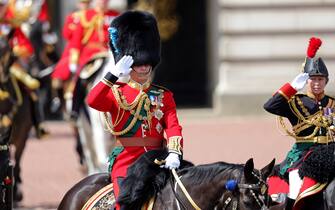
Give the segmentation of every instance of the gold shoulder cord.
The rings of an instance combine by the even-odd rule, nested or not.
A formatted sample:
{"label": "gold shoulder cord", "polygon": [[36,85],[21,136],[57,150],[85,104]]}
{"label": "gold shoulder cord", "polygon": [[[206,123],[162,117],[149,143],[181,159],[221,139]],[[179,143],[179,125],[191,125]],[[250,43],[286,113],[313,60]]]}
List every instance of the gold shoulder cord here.
{"label": "gold shoulder cord", "polygon": [[[283,117],[278,117],[280,123],[282,127],[289,136],[293,137],[298,140],[307,140],[313,138],[317,133],[320,129],[322,127],[327,128],[330,126],[329,125],[326,119],[325,120],[321,113],[316,113],[315,116],[311,117],[310,119],[306,119],[301,113],[298,109],[297,107],[294,99],[296,98],[298,104],[307,117],[311,115],[310,114],[304,105],[299,97],[294,97],[289,102],[290,108],[292,112],[299,119],[298,124],[304,123],[303,124],[311,126],[315,126],[315,128],[312,134],[303,137],[297,136],[295,132],[289,131],[283,119]],[[300,129],[298,132],[302,131]],[[302,127],[305,128],[305,127],[306,126]]]}
{"label": "gold shoulder cord", "polygon": [[100,27],[101,24],[98,24],[103,22],[103,16],[100,15],[102,14],[96,14],[89,22],[86,18],[85,12],[83,11],[79,13],[80,22],[84,29],[84,36],[81,42],[83,43],[81,44],[86,44],[91,36],[94,30],[95,29],[99,27]]}
{"label": "gold shoulder cord", "polygon": [[292,137],[298,140],[305,140],[313,138],[319,130],[321,128],[316,126],[312,134],[311,134],[307,136],[301,137],[297,136],[294,132],[289,131],[283,119],[283,117],[279,116],[278,119],[279,122],[282,127],[287,134]]}
{"label": "gold shoulder cord", "polygon": [[[124,135],[132,129],[137,121],[141,118],[140,113],[140,112],[144,102],[145,104],[145,109],[148,113],[149,112],[148,107],[148,97],[146,93],[141,91],[137,96],[134,101],[130,104],[127,103],[125,97],[121,96],[120,95],[119,91],[117,87],[113,86],[112,89],[114,95],[119,106],[118,114],[115,120],[114,126],[110,117],[107,112],[103,113],[104,115],[104,119],[106,124],[107,130],[116,136]],[[120,131],[114,131],[114,127],[118,125],[120,123],[126,109],[128,111],[133,111],[133,110],[136,106],[136,111],[132,113],[134,117],[126,128]],[[120,110],[121,112],[120,108],[121,108],[123,112],[121,116],[119,116]],[[121,97],[122,97],[123,100],[121,100]],[[149,102],[150,104],[150,99]],[[148,116],[150,115],[149,113]]]}

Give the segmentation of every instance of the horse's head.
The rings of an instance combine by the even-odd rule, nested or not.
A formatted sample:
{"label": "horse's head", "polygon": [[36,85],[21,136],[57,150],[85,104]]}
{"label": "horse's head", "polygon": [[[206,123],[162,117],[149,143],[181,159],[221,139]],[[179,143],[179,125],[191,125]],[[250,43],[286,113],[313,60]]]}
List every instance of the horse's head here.
{"label": "horse's head", "polygon": [[252,210],[262,209],[261,210],[267,209],[270,199],[267,193],[268,186],[266,182],[267,178],[271,173],[274,166],[275,160],[273,160],[266,166],[260,170],[255,169],[254,166],[253,160],[251,157],[245,164],[242,172],[237,175],[235,174],[233,179],[228,180],[225,185],[226,190],[223,194],[218,205],[217,204],[217,209],[229,209]]}
{"label": "horse's head", "polygon": [[268,192],[268,187],[266,182],[267,178],[271,173],[275,164],[275,160],[272,160],[270,163],[260,170],[255,169],[254,166],[253,159],[249,159],[246,163],[244,167],[244,175],[242,179],[241,178],[241,183],[238,183],[238,187],[240,194],[240,209],[267,209],[270,197],[268,195],[267,190]]}

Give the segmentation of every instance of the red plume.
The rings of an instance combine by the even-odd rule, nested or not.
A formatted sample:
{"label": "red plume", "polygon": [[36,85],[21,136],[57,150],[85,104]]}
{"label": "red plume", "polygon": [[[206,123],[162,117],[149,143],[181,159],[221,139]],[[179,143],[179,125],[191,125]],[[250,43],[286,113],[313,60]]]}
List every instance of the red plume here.
{"label": "red plume", "polygon": [[307,55],[309,58],[313,58],[318,50],[322,43],[321,39],[315,37],[311,37],[313,38],[310,38],[309,45],[307,51]]}

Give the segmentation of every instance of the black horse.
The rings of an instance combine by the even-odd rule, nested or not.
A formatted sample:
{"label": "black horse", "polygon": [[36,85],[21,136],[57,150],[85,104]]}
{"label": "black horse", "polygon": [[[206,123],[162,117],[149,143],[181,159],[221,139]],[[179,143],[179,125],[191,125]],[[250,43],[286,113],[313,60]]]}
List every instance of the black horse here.
{"label": "black horse", "polygon": [[[268,201],[266,179],[271,172],[274,165],[274,160],[262,169],[258,170],[254,169],[253,159],[249,159],[245,164],[233,164],[222,162],[196,166],[189,166],[178,171],[178,175],[194,203],[201,209],[234,209],[249,210],[265,209]],[[159,167],[158,165],[154,163],[154,159],[158,158],[162,159],[167,155],[165,151],[150,151],[139,158],[128,170],[128,176],[122,183],[120,196],[118,201],[121,205],[121,209],[141,209],[141,206],[152,196],[156,195],[153,209],[193,209],[189,199],[186,198],[185,194],[177,184],[170,171]],[[81,209],[89,198],[104,186],[110,183],[110,179],[107,173],[100,173],[88,177],[79,182],[66,193],[57,210],[77,210]],[[113,209],[112,204],[108,209]]]}
{"label": "black horse", "polygon": [[10,69],[12,65],[16,62],[16,57],[12,53],[9,47],[7,39],[3,38],[0,40],[1,46],[1,56],[0,79],[0,88],[6,92],[8,96],[4,99],[0,101],[2,119],[5,117],[10,125],[12,131],[10,135],[10,145],[13,145],[14,147],[12,156],[14,156],[15,165],[14,170],[14,200],[18,201],[22,200],[22,193],[19,186],[22,181],[20,174],[21,168],[20,163],[21,159],[31,128],[33,124],[33,118],[32,114],[33,104],[30,94],[26,87],[21,83],[11,74]]}
{"label": "black horse", "polygon": [[9,66],[12,62],[11,56],[8,43],[5,39],[1,38],[0,41],[0,95],[0,157],[0,198],[2,198],[0,201],[0,209],[12,209],[12,193],[13,187],[12,182],[13,178],[12,171],[12,165],[10,161],[9,144],[10,136],[12,127],[10,124],[10,119],[8,115],[12,110],[8,107],[13,106],[9,99],[9,94],[7,91],[7,87],[1,82],[6,80],[6,76],[5,74]]}
{"label": "black horse", "polygon": [[[335,210],[335,144],[334,143],[327,145],[319,145],[313,148],[312,152],[306,157],[299,171],[300,177],[307,177],[312,178],[319,183],[328,183],[322,190],[315,193],[310,193],[309,195],[302,197],[299,201],[295,203],[295,209],[312,210]],[[269,209],[276,210],[285,209],[285,204],[281,203]]]}

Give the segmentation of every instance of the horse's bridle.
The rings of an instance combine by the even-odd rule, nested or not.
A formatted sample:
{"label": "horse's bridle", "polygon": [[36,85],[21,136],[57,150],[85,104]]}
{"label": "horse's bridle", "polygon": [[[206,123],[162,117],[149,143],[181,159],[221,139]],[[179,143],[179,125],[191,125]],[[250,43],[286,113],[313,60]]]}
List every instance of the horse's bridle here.
{"label": "horse's bridle", "polygon": [[[258,175],[254,172],[252,172],[252,175],[259,181],[255,184],[251,184],[239,183],[237,185],[237,189],[238,191],[248,189],[255,200],[256,202],[262,210],[268,209],[265,201],[265,197],[267,192],[268,187],[267,183],[263,180],[261,175],[262,174]],[[235,191],[228,193],[231,195],[226,197],[226,193],[225,193],[221,196],[220,200],[224,200],[224,204],[223,209],[227,209],[232,202],[232,208],[233,210],[237,210],[238,206],[238,200],[235,195],[234,196]],[[260,192],[256,194],[255,191]],[[261,195],[262,197],[259,196]]]}

